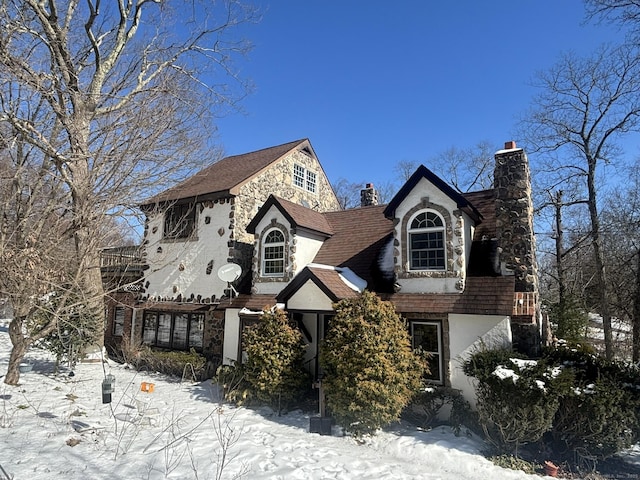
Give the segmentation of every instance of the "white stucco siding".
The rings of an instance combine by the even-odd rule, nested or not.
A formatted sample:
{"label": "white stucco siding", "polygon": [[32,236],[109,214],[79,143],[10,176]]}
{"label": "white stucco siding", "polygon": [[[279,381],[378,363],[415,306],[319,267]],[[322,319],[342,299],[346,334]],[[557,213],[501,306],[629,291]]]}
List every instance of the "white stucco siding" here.
{"label": "white stucco siding", "polygon": [[[403,293],[462,293],[464,286],[465,274],[470,254],[473,223],[469,217],[458,209],[457,203],[426,179],[422,178],[396,209],[395,216],[398,221],[395,227],[394,235],[397,241],[397,245],[394,253],[396,274]],[[445,250],[447,270],[410,270],[409,254],[403,250],[408,248],[408,236],[407,231],[409,219],[423,208],[434,211],[445,218],[447,225],[445,231]]]}
{"label": "white stucco siding", "polygon": [[314,235],[309,232],[297,232],[294,238],[295,244],[295,254],[292,256],[295,264],[294,271],[294,275],[298,273],[305,268],[308,264],[312,263],[323,243],[324,239],[316,235]]}
{"label": "white stucco siding", "polygon": [[163,240],[163,230],[164,214],[158,214],[149,219],[146,237],[146,249],[149,268],[145,274],[145,282],[149,282],[146,292],[150,297],[174,299],[180,294],[184,300],[190,296],[206,298],[212,296],[221,297],[227,285],[217,277],[217,270],[226,263],[229,257],[228,243],[230,239],[229,220],[231,212],[231,203],[215,203],[200,209],[200,205],[197,206],[197,231],[194,238],[186,240]]}
{"label": "white stucco siding", "polygon": [[316,284],[311,281],[307,281],[287,302],[287,309],[294,310],[319,311],[332,311],[332,302],[320,288]]}
{"label": "white stucco siding", "polygon": [[450,376],[452,388],[461,390],[465,398],[473,405],[475,401],[475,392],[471,378],[466,376],[462,370],[462,364],[470,355],[480,348],[510,347],[512,342],[509,316],[491,315],[468,315],[450,314],[449,319],[449,330]]}
{"label": "white stucco siding", "polygon": [[223,364],[230,365],[237,361],[240,333],[240,326],[239,309],[229,309],[231,308],[225,310],[225,323],[223,349]]}

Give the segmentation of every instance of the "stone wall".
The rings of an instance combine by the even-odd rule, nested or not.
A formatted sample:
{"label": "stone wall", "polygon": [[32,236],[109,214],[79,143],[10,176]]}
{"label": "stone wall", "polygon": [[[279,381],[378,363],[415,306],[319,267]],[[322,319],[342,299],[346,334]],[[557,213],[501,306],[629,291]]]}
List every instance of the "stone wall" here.
{"label": "stone wall", "polygon": [[540,315],[538,289],[538,275],[535,251],[535,241],[533,225],[533,209],[530,172],[527,156],[524,150],[516,148],[515,142],[506,142],[505,149],[496,153],[495,158],[494,185],[496,196],[496,225],[498,244],[501,250],[500,258],[503,274],[515,276],[514,308],[511,317],[511,326],[514,350],[534,356],[538,354],[540,346]]}
{"label": "stone wall", "polygon": [[[246,227],[262,205],[272,193],[280,198],[309,207],[320,212],[336,211],[340,209],[339,203],[328,180],[317,159],[302,151],[295,151],[288,155],[243,186],[235,200],[234,219],[235,240],[254,245],[254,236],[246,233]],[[294,185],[292,177],[294,164],[298,164],[316,173],[316,193],[312,193]]]}
{"label": "stone wall", "polygon": [[495,158],[494,186],[496,193],[496,224],[498,235],[498,243],[501,249],[501,263],[506,272],[515,275],[517,292],[538,292],[537,271],[535,255],[535,241],[533,233],[533,210],[529,164],[524,150],[514,148],[497,152]]}

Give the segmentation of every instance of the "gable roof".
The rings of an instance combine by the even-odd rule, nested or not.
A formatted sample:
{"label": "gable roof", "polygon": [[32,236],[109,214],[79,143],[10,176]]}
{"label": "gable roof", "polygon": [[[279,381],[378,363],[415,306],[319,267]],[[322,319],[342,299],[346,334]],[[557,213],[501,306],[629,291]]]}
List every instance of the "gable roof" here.
{"label": "gable roof", "polygon": [[302,139],[280,145],[243,154],[226,157],[216,162],[175,186],[145,201],[143,205],[149,205],[159,203],[206,196],[216,197],[237,193],[237,189],[250,179],[294,149],[302,147],[308,149],[311,155],[315,157],[309,139]]}
{"label": "gable roof", "polygon": [[309,281],[313,282],[332,302],[337,302],[343,299],[357,296],[359,292],[355,290],[348,285],[340,274],[339,269],[316,266],[306,266],[276,297],[277,301],[281,303],[286,303],[303,285]]}
{"label": "gable roof", "polygon": [[384,246],[393,234],[393,221],[385,217],[383,213],[385,205],[378,205],[325,213],[325,217],[331,226],[334,233],[331,237],[324,241],[314,259],[314,263],[350,268],[354,273],[368,282],[370,290],[379,280],[377,273],[379,256]]}
{"label": "gable roof", "polygon": [[460,193],[454,189],[423,165],[420,165],[389,203],[384,211],[384,215],[390,218],[394,217],[395,211],[402,202],[414,188],[422,178],[425,178],[455,202],[458,208],[464,211],[477,223],[480,223],[482,217],[475,207]]}
{"label": "gable roof", "polygon": [[334,232],[331,226],[323,214],[314,210],[278,197],[272,193],[256,215],[246,227],[246,231],[251,234],[256,234],[255,230],[270,208],[274,206],[285,216],[293,228],[304,228],[321,234],[325,236],[331,236]]}

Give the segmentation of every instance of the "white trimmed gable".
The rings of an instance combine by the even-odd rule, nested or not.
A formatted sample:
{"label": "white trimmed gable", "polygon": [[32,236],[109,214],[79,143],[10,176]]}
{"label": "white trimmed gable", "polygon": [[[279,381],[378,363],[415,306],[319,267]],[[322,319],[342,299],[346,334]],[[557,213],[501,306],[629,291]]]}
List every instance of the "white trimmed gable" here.
{"label": "white trimmed gable", "polygon": [[394,268],[401,293],[461,293],[464,288],[466,269],[469,259],[474,226],[474,222],[469,215],[460,209],[456,198],[425,176],[414,178],[394,205]]}

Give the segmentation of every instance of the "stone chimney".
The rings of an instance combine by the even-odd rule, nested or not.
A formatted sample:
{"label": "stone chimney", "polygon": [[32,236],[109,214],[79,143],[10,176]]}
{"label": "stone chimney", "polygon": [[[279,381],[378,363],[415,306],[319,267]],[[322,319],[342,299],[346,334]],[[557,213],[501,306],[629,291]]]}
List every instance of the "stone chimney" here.
{"label": "stone chimney", "polygon": [[361,203],[361,207],[371,206],[378,205],[378,195],[376,190],[374,187],[373,183],[367,183],[364,189],[362,189],[360,193]]}
{"label": "stone chimney", "polygon": [[514,141],[505,142],[505,148],[495,153],[494,187],[496,198],[496,227],[498,244],[501,250],[500,257],[502,275],[515,275],[515,288],[513,313],[511,318],[514,347],[526,353],[535,353],[540,343],[538,324],[540,315],[538,297],[538,275],[535,251],[535,241],[533,225],[533,208],[530,170],[527,156],[523,149],[517,147]]}

